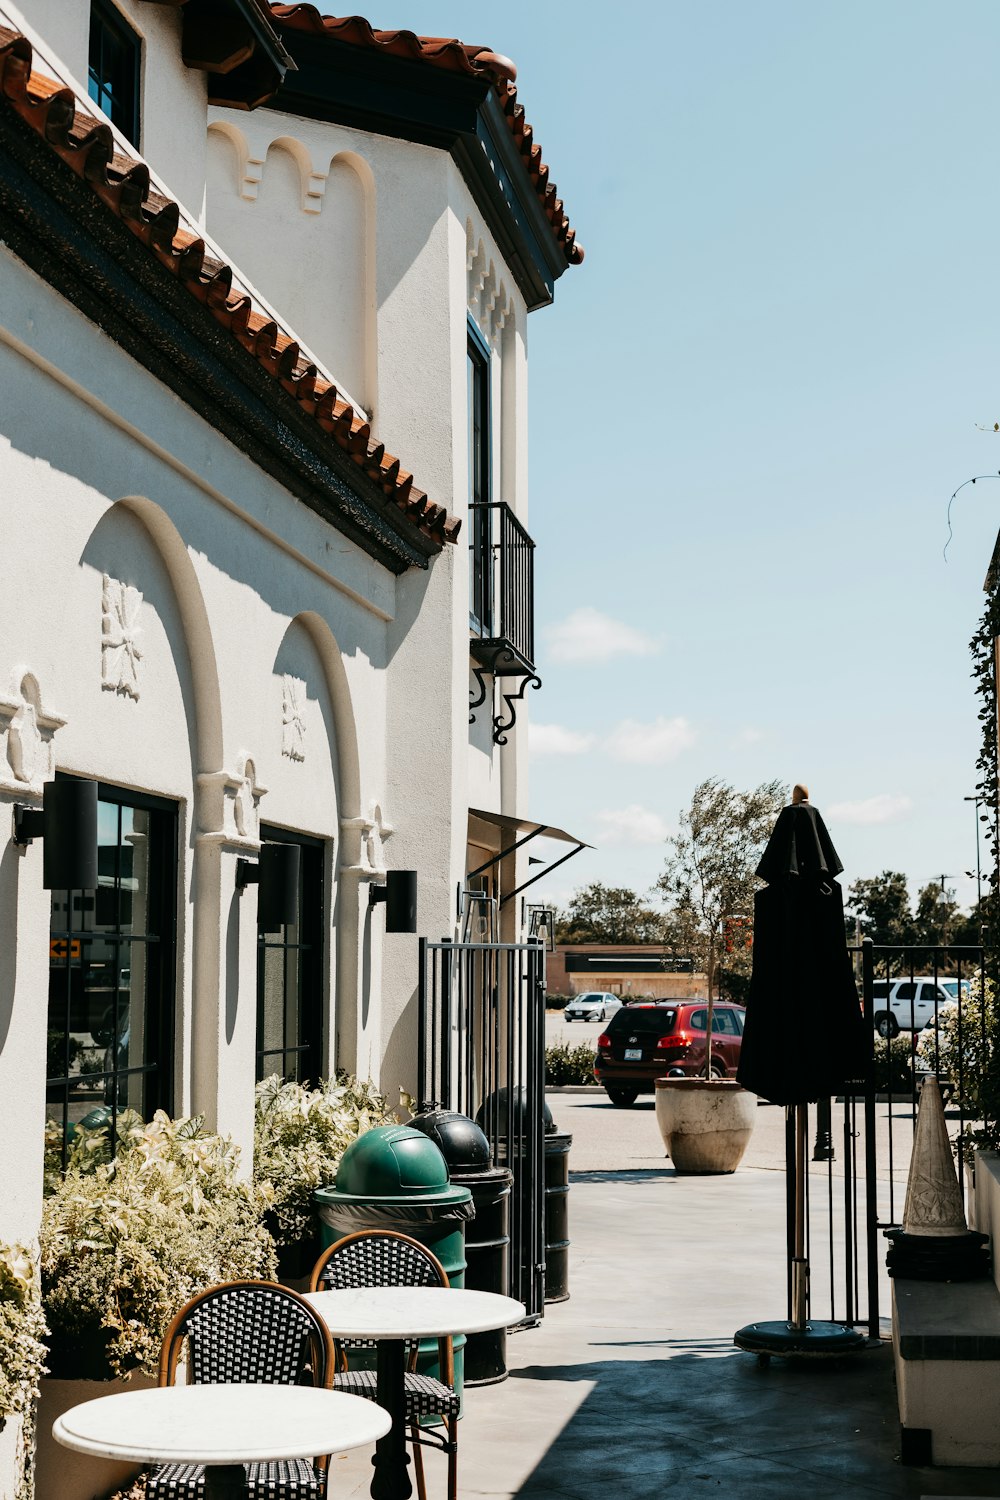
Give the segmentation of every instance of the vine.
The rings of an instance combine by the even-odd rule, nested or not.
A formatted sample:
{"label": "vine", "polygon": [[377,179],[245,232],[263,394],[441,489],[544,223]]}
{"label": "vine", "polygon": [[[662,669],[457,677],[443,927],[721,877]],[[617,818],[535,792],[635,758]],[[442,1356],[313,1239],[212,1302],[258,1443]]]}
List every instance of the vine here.
{"label": "vine", "polygon": [[[976,810],[983,824],[988,855],[985,870],[987,890],[978,912],[983,923],[983,962],[987,994],[996,993],[1000,972],[997,913],[1000,908],[1000,794],[998,752],[997,640],[1000,636],[1000,581],[991,574],[988,583],[988,598],[980,623],[970,644],[974,690],[979,702],[978,716],[982,730],[976,766],[978,778],[975,791],[982,801]],[[982,1125],[976,1133],[979,1143],[996,1150],[1000,1145],[1000,1041],[994,1016],[987,1019],[987,1005],[982,1006],[983,1077],[978,1102]]]}

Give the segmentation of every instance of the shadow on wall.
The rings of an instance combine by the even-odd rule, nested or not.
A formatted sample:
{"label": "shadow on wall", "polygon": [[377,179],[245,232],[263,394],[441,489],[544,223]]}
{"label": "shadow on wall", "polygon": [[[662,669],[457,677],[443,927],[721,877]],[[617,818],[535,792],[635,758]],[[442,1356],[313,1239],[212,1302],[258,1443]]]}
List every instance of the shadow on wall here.
{"label": "shadow on wall", "polygon": [[240,911],[241,891],[235,890],[231,898],[226,934],[225,1025],[226,1044],[231,1044],[235,1034],[239,1005],[240,971]]}
{"label": "shadow on wall", "polygon": [[[17,929],[17,916],[21,853],[9,839],[0,858],[0,934],[4,935],[0,942],[0,1053],[4,1049],[11,1024],[16,986],[18,943],[14,940]],[[0,809],[0,819],[11,812],[9,807],[5,806]]]}

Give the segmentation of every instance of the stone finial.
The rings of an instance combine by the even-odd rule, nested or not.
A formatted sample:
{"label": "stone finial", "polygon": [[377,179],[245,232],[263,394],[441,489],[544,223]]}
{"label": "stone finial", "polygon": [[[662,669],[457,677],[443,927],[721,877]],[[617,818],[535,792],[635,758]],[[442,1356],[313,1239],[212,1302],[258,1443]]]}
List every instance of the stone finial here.
{"label": "stone finial", "polygon": [[922,1086],[911,1158],[903,1220],[904,1233],[925,1236],[950,1236],[967,1234],[967,1226],[950,1142],[948,1137],[940,1091],[936,1079],[926,1078]]}
{"label": "stone finial", "polygon": [[792,791],[792,805],[797,805],[803,802],[808,802],[809,798],[809,791],[807,785],[797,782]]}

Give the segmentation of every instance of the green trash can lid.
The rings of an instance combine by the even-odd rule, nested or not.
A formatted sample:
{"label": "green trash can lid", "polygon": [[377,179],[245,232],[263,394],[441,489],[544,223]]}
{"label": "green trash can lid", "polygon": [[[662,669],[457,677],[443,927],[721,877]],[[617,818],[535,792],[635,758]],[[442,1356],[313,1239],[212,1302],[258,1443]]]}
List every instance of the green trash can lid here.
{"label": "green trash can lid", "polygon": [[[432,1199],[443,1203],[467,1194],[468,1190],[451,1187],[447,1162],[439,1148],[424,1134],[407,1126],[391,1125],[374,1128],[366,1132],[348,1147],[341,1160],[333,1191],[338,1196],[382,1198],[391,1197]],[[320,1189],[320,1194],[332,1191]]]}

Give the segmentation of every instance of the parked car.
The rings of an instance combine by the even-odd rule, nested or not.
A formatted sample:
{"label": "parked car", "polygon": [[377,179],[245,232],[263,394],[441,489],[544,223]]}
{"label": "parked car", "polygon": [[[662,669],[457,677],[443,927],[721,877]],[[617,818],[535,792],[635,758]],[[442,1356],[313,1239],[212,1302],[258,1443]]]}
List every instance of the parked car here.
{"label": "parked car", "polygon": [[[873,1016],[875,1030],[884,1038],[894,1037],[901,1031],[918,1032],[933,1021],[939,1006],[957,1001],[960,982],[956,979],[917,975],[911,978],[892,980],[875,980],[873,984],[874,1011]],[[966,982],[962,981],[962,987],[967,995]]]}
{"label": "parked car", "polygon": [[[694,999],[630,1005],[615,1012],[606,1031],[599,1035],[594,1070],[596,1080],[604,1087],[612,1103],[622,1108],[632,1105],[640,1093],[654,1093],[657,1077],[696,1075],[703,1071],[706,1058],[707,1000]],[[712,1071],[716,1076],[734,1076],[738,1064],[743,1035],[745,1009],[722,1000],[714,1005],[711,1049]]]}
{"label": "parked car", "polygon": [[588,992],[572,997],[564,1009],[563,1016],[566,1021],[581,1020],[603,1020],[623,1006],[620,998],[609,992]]}

